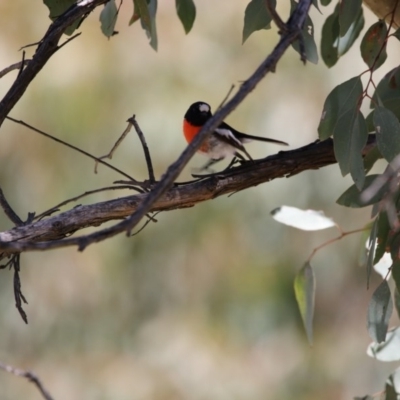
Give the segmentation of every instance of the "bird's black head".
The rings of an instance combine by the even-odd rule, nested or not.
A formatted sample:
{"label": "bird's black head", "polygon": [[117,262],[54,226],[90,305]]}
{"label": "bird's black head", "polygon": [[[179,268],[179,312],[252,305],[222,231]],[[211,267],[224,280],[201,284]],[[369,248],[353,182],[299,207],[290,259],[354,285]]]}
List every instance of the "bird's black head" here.
{"label": "bird's black head", "polygon": [[211,108],[207,103],[203,102],[196,102],[191,105],[187,111],[185,115],[185,119],[192,125],[197,126],[202,126],[204,125],[206,121],[212,117]]}

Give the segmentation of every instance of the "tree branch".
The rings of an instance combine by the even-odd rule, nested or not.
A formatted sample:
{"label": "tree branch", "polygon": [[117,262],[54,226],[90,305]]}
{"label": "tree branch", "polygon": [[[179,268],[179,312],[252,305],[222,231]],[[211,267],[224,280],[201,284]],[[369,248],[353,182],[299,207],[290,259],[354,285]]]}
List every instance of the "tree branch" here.
{"label": "tree branch", "polygon": [[[289,177],[304,171],[318,169],[337,162],[334,155],[332,139],[321,142],[316,142],[295,150],[279,152],[266,158],[246,163],[238,167],[195,181],[182,184],[176,184],[156,201],[147,212],[166,211],[190,207],[202,202],[227,194],[240,191],[278,178]],[[31,250],[44,250],[75,245],[80,245],[81,237],[61,239],[89,226],[97,226],[110,220],[123,219],[137,211],[152,193],[147,193],[129,196],[95,204],[76,207],[58,215],[0,233],[0,249],[3,253],[3,257],[10,253]],[[368,144],[364,150],[364,155],[375,142],[375,135],[369,135]]]}
{"label": "tree branch", "polygon": [[22,96],[31,82],[44,66],[50,58],[59,48],[58,43],[64,31],[74,22],[88,14],[100,5],[105,3],[109,0],[92,0],[79,3],[74,5],[52,23],[46,33],[39,45],[32,59],[22,71],[0,103],[0,127],[9,113]]}
{"label": "tree branch", "polygon": [[[70,234],[81,228],[85,216],[80,213],[80,218],[69,221],[60,221],[56,226],[56,234],[52,242],[31,243],[27,242],[29,235],[24,235],[24,241],[9,243],[4,243],[14,239],[10,231],[1,235],[0,249],[9,252],[43,249],[78,245],[79,250],[83,250],[87,245],[104,240],[125,231],[130,235],[131,231],[146,214],[156,209],[155,204],[170,187],[204,140],[223,120],[226,116],[236,108],[268,73],[275,70],[276,65],[286,50],[297,38],[300,33],[311,4],[311,0],[300,0],[295,10],[290,17],[285,30],[273,51],[261,64],[256,70],[242,85],[236,94],[208,121],[181,155],[170,167],[148,195],[131,196],[131,201],[135,207],[135,212],[121,222],[112,226],[88,235],[75,238],[65,239],[61,241],[56,239],[65,237],[64,226],[69,225]],[[54,36],[54,40],[58,41],[62,33],[70,23],[89,12],[97,5],[102,4],[105,0],[90,0],[80,3],[65,13],[51,25],[43,41],[39,46],[36,54],[17,80],[24,78],[22,88],[15,94],[14,85],[6,96],[10,100],[5,102],[5,108],[0,102],[0,125],[7,113],[21,96],[29,83],[38,71],[31,69],[38,65],[38,58],[40,61],[39,66],[43,66],[50,56],[56,51],[57,47],[49,38]],[[107,214],[108,203],[103,203],[104,208],[99,211],[103,213],[103,218],[94,217],[98,225],[102,223]],[[46,240],[50,239],[47,232],[42,232],[40,240]],[[233,191],[241,190],[246,186],[246,182],[238,186]],[[217,188],[214,197],[219,194],[227,193]],[[249,176],[247,183],[253,182],[250,186],[260,183],[254,182]],[[127,215],[123,213],[115,218],[122,218]],[[220,177],[213,177],[214,182],[218,182]],[[75,210],[80,211],[86,207],[80,207]],[[45,223],[48,220],[37,223]],[[140,202],[135,204],[135,200]]]}

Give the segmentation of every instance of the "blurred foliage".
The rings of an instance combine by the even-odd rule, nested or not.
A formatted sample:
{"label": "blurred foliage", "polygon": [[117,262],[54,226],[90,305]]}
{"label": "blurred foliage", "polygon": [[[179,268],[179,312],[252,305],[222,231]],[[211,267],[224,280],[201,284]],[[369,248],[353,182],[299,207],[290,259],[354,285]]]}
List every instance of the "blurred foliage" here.
{"label": "blurred foliage", "polygon": [[[342,178],[338,167],[334,166],[281,180],[188,209],[157,215],[158,220],[132,239],[121,236],[86,249],[82,254],[72,249],[22,255],[22,289],[30,304],[26,308],[30,324],[25,326],[14,307],[11,271],[1,271],[0,288],[1,310],[0,361],[37,372],[56,399],[218,399],[347,399],[356,394],[377,392],[393,367],[379,364],[364,353],[370,341],[365,326],[365,316],[371,291],[367,291],[365,271],[356,265],[360,239],[352,236],[318,253],[313,262],[317,282],[313,348],[308,345],[293,293],[293,278],[315,246],[332,237],[332,232],[305,233],[277,224],[268,213],[282,203],[302,208],[322,209],[345,229],[360,228],[370,216],[367,209],[347,209],[332,202],[350,185],[350,178]],[[205,0],[196,3],[196,21],[189,36],[185,36],[174,9],[167,1],[158,3],[157,28],[160,39],[157,54],[149,47],[138,23],[128,28],[132,13],[132,2],[123,2],[116,28],[120,34],[106,41],[99,29],[99,9],[82,24],[83,34],[59,51],[41,71],[11,115],[100,156],[106,154],[126,125],[126,119],[135,113],[150,147],[158,177],[185,147],[181,132],[182,117],[189,104],[201,99],[217,107],[233,83],[240,86],[279,39],[276,29],[254,33],[241,45],[245,3]],[[287,140],[294,148],[315,140],[323,102],[330,89],[365,69],[356,48],[351,48],[330,73],[321,65],[300,66],[298,54],[290,49],[277,67],[277,73],[267,78],[228,119],[241,130]],[[11,204],[23,219],[31,211],[40,212],[67,198],[97,187],[109,185],[120,176],[102,167],[95,176],[92,161],[7,120],[0,134],[0,184]],[[49,25],[47,9],[39,2],[1,2],[3,44],[0,48],[1,69],[21,59],[20,47],[40,40]],[[139,179],[147,175],[139,141],[132,133],[113,157],[113,163]],[[30,383],[0,371],[1,399],[40,398]],[[333,4],[321,19],[315,8],[311,12],[318,44],[324,16],[333,11]],[[247,147],[255,158],[277,150],[264,144]],[[127,192],[96,194],[84,202],[95,202],[127,194]],[[15,78],[16,71],[0,80],[0,92],[4,95]],[[204,163],[197,155],[179,179],[188,181],[191,169]],[[395,66],[398,50],[389,42],[387,63]],[[11,228],[10,222],[0,214],[0,231]],[[289,14],[289,5],[277,5],[282,16]],[[380,278],[373,274],[371,286],[376,288]],[[375,18],[366,11],[365,16],[371,25]],[[28,59],[35,48],[27,48]],[[383,67],[376,74],[383,77]]]}

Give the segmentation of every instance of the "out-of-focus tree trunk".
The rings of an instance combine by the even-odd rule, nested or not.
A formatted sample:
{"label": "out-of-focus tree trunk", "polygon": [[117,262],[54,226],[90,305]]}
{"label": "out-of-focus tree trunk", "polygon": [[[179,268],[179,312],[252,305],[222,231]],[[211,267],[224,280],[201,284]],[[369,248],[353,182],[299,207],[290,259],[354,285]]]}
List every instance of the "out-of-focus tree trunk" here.
{"label": "out-of-focus tree trunk", "polygon": [[[396,8],[394,20],[394,27],[399,29],[400,25],[400,4],[399,6],[400,1],[396,0],[363,0],[364,4],[368,6],[371,10],[371,11],[377,15],[379,19],[385,19],[388,23],[391,18],[392,11]],[[346,0],[351,1],[353,0]]]}

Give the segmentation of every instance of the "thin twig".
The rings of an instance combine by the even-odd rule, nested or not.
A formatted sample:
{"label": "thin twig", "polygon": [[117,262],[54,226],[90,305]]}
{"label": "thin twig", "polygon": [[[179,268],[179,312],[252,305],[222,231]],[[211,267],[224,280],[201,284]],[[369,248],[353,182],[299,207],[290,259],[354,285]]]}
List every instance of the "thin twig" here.
{"label": "thin twig", "polygon": [[288,27],[287,26],[280,17],[272,3],[271,0],[265,0],[265,4],[268,11],[272,19],[275,23],[279,29],[279,33],[283,33],[287,32]]}
{"label": "thin twig", "polygon": [[70,42],[81,35],[81,32],[78,33],[69,38],[63,43],[59,46],[58,45],[57,51],[58,51]]}
{"label": "thin twig", "polygon": [[24,60],[13,64],[7,67],[0,71],[0,79],[7,74],[12,71],[17,69],[20,70],[22,66],[26,65],[31,61],[29,58],[28,60]]}
{"label": "thin twig", "polygon": [[156,182],[151,158],[149,149],[146,142],[144,135],[137,122],[134,114],[132,117],[128,119],[128,122],[132,124],[134,127],[141,142],[143,149],[148,170],[149,178],[150,183],[152,184]]}
{"label": "thin twig", "polygon": [[[129,122],[126,128],[117,140],[110,151],[106,155],[99,157],[99,160],[102,160],[106,158],[111,159],[112,159],[114,153],[121,143],[125,138],[130,131],[132,126]],[[95,164],[95,168],[94,171],[97,175],[98,169],[98,163],[96,160]]]}
{"label": "thin twig", "polygon": [[129,179],[136,184],[140,186],[140,183],[126,173],[96,157],[89,153],[79,148],[64,141],[36,128],[29,124],[28,124],[21,120],[17,120],[11,117],[7,116],[6,119],[10,120],[15,123],[19,124],[52,140],[78,152],[115,171]]}
{"label": "thin twig", "polygon": [[3,370],[12,374],[19,377],[22,377],[27,379],[35,385],[43,397],[47,400],[53,400],[52,396],[51,396],[47,390],[41,382],[37,375],[30,371],[27,371],[7,365],[1,362],[0,363],[0,369],[4,369]]}
{"label": "thin twig", "polygon": [[23,225],[23,222],[19,217],[14,211],[6,199],[3,192],[1,188],[0,189],[0,205],[8,218],[17,226]]}
{"label": "thin twig", "polygon": [[224,98],[219,105],[216,110],[218,111],[221,107],[222,108],[224,104],[225,104],[232,92],[235,87],[235,86],[236,85],[232,84],[229,90]]}
{"label": "thin twig", "polygon": [[[103,229],[88,235],[50,242],[35,243],[29,242],[0,242],[0,248],[4,250],[20,248],[27,249],[44,249],[77,245],[80,251],[84,250],[90,244],[102,241],[125,231],[129,235],[132,230],[144,216],[153,208],[156,202],[173,184],[175,180],[205,139],[225,118],[225,117],[237,107],[269,72],[273,71],[277,63],[290,45],[301,34],[301,30],[308,13],[312,0],[300,0],[295,10],[290,17],[287,27],[287,32],[281,36],[279,42],[271,53],[261,64],[255,71],[241,86],[238,91],[229,102],[209,119],[196,136],[175,162],[171,164],[162,178],[148,195],[138,195],[143,197],[135,212],[128,218],[108,228]],[[1,122],[1,108],[0,110],[0,124]],[[221,193],[217,189],[216,194]]]}

